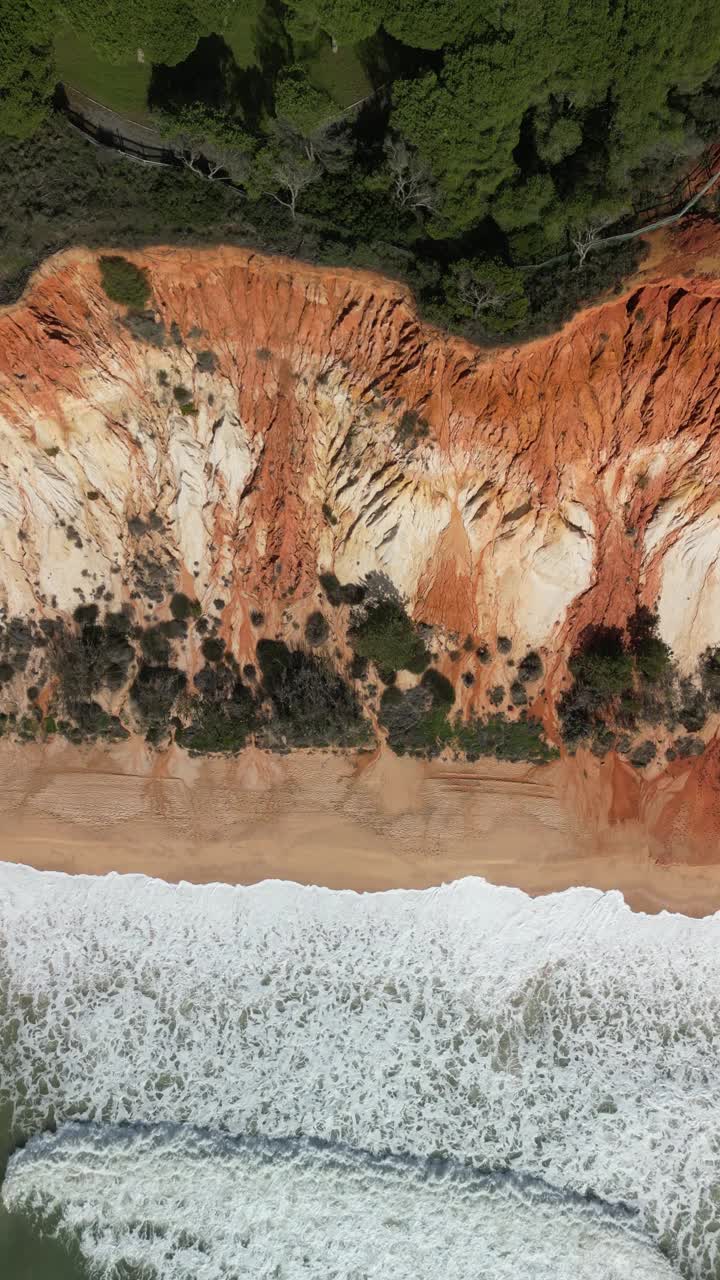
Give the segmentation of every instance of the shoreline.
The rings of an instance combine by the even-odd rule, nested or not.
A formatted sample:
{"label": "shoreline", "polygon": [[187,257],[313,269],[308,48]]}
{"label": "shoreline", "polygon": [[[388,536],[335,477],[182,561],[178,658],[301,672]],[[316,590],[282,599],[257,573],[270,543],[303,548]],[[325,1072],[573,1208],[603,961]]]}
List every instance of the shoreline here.
{"label": "shoreline", "polygon": [[665,910],[698,917],[720,910],[720,864],[664,861],[648,830],[648,821],[608,819],[598,801],[602,769],[588,780],[588,793],[578,793],[578,777],[587,776],[589,765],[565,761],[539,767],[484,761],[473,764],[396,758],[384,750],[359,757],[303,752],[277,757],[249,749],[234,760],[192,759],[176,750],[154,757],[137,741],[110,749],[0,745],[0,857],[2,861],[73,874],[137,873],[171,882],[249,884],[271,879],[367,892],[395,889],[424,889],[471,875],[536,896],[575,887],[618,890],[633,910],[655,913]]}

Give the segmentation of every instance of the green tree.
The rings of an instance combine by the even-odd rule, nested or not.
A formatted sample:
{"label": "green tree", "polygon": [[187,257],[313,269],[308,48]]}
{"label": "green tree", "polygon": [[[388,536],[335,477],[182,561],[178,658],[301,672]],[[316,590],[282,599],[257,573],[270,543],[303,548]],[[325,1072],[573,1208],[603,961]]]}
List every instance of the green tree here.
{"label": "green tree", "polygon": [[288,6],[295,20],[294,39],[299,35],[310,38],[315,31],[322,31],[329,35],[336,45],[354,44],[373,34],[377,29],[382,19],[382,8],[380,0],[288,0]]}
{"label": "green tree", "polygon": [[290,139],[274,137],[256,153],[248,177],[248,190],[255,196],[268,195],[288,210],[292,219],[296,220],[298,203],[304,191],[321,177],[322,169],[318,161]]}
{"label": "green tree", "polygon": [[468,260],[462,260],[452,265],[447,280],[447,296],[456,317],[479,323],[483,330],[500,335],[511,331],[521,323],[528,311],[528,300],[524,290],[522,277],[520,272],[498,261],[484,262]]}
{"label": "green tree", "polygon": [[212,109],[200,103],[190,103],[171,113],[158,113],[157,118],[163,133],[182,152],[188,168],[203,177],[216,178],[223,170],[235,183],[247,182],[256,141],[240,122],[226,114]]}
{"label": "green tree", "polygon": [[472,34],[480,35],[499,25],[502,7],[498,0],[385,0],[382,22],[386,31],[405,44],[413,47],[436,50],[448,45],[459,44]]}
{"label": "green tree", "polygon": [[[191,0],[64,0],[62,12],[73,28],[86,34],[98,54],[112,62],[125,60],[131,54],[147,61],[172,66],[184,60],[193,50],[200,35],[205,31]],[[199,0],[194,1],[200,9]]]}
{"label": "green tree", "polygon": [[32,0],[22,4],[12,3],[4,5],[0,26],[0,134],[22,139],[31,136],[46,117],[55,82],[52,36],[54,9],[51,0]]}
{"label": "green tree", "polygon": [[275,105],[277,118],[286,120],[304,137],[309,136],[339,113],[338,108],[326,92],[313,87],[305,71],[297,64],[282,71],[275,86]]}

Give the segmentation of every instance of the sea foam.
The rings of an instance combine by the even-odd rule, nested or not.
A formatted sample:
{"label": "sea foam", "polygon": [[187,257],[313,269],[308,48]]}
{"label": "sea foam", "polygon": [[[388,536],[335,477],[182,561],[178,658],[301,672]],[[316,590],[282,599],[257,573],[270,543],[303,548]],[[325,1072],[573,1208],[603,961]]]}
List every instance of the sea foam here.
{"label": "sea foam", "polygon": [[0,959],[11,1038],[0,1083],[26,1133],[47,1121],[88,1120],[105,1125],[170,1123],[248,1138],[310,1138],[368,1153],[442,1158],[531,1176],[558,1190],[624,1207],[650,1241],[661,1245],[689,1277],[720,1276],[720,1062],[720,976],[717,962],[720,920],[632,914],[619,894],[580,889],[536,899],[471,878],[430,891],[355,895],[272,882],[248,888],[173,886],[139,877],[73,878],[0,865]]}
{"label": "sea foam", "polygon": [[560,1196],[536,1184],[522,1186],[507,1178],[483,1177],[449,1166],[316,1147],[304,1141],[231,1140],[186,1130],[138,1130],[68,1126],[56,1137],[37,1137],[12,1160],[4,1193],[7,1204],[16,1210],[31,1203],[47,1213],[58,1214],[96,1274],[112,1274],[119,1261],[153,1270],[159,1280],[221,1280],[225,1277],[282,1280],[453,1280],[487,1277],[498,1280],[671,1280],[679,1274],[616,1214]]}

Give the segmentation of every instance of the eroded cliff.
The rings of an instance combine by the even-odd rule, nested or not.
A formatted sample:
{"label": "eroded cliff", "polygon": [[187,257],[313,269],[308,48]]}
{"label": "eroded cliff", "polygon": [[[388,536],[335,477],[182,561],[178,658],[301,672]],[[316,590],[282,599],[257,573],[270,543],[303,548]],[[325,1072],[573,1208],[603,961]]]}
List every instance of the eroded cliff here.
{"label": "eroded cliff", "polygon": [[[581,313],[563,332],[523,347],[488,354],[422,326],[401,286],[369,275],[318,269],[230,249],[161,249],[126,255],[148,271],[152,300],[140,318],[109,301],[101,289],[97,255],[75,250],[44,264],[23,302],[0,315],[0,587],[3,611],[0,705],[13,726],[32,736],[63,721],[63,684],[47,655],[58,650],[57,628],[110,627],[102,660],[115,671],[95,682],[91,699],[121,732],[143,729],[141,700],[127,696],[143,665],[181,671],[185,702],[219,671],[263,700],[256,648],[260,637],[326,656],[377,732],[378,672],[352,661],[353,605],[328,595],[327,576],[365,588],[367,601],[397,592],[417,625],[434,668],[453,685],[453,724],[469,718],[541,721],[547,740],[563,750],[562,697],[573,679],[567,663],[595,635],[617,635],[625,648],[629,619],[658,615],[655,631],[668,660],[649,696],[608,700],[607,735],[578,734],[569,745],[611,754],[624,779],[602,803],[607,810],[669,769],[701,809],[716,786],[715,690],[708,660],[720,640],[720,347],[719,229],[699,221],[672,239],[656,239],[646,266],[624,295]],[[166,700],[167,734],[180,733],[192,708]],[[641,782],[625,758],[650,741]],[[404,670],[398,677],[396,700],[421,679]],[[314,638],[306,620],[319,611],[325,621]],[[530,652],[532,672],[517,670]],[[582,763],[567,764],[577,782]]]}

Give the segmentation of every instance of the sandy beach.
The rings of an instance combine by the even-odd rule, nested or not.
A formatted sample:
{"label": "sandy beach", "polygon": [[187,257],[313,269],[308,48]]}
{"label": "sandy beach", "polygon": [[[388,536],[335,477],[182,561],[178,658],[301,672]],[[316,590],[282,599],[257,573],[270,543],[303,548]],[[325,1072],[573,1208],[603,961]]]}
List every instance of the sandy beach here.
{"label": "sandy beach", "polygon": [[[699,916],[720,910],[720,866],[702,862],[679,845],[673,864],[651,834],[652,798],[647,797],[643,818],[613,816],[602,787],[610,788],[617,804],[617,780],[607,776],[611,765],[568,769],[566,761],[541,768],[484,761],[473,765],[399,759],[384,751],[359,757],[301,752],[282,757],[249,750],[235,760],[193,760],[178,751],[152,757],[139,742],[112,749],[78,749],[59,742],[49,747],[2,745],[0,761],[0,859],[68,873],[142,873],[172,881],[250,883],[273,877],[361,891],[427,887],[473,874],[538,895],[576,885],[620,890],[634,910],[668,910]],[[588,783],[585,793],[576,785],[583,776]]]}

